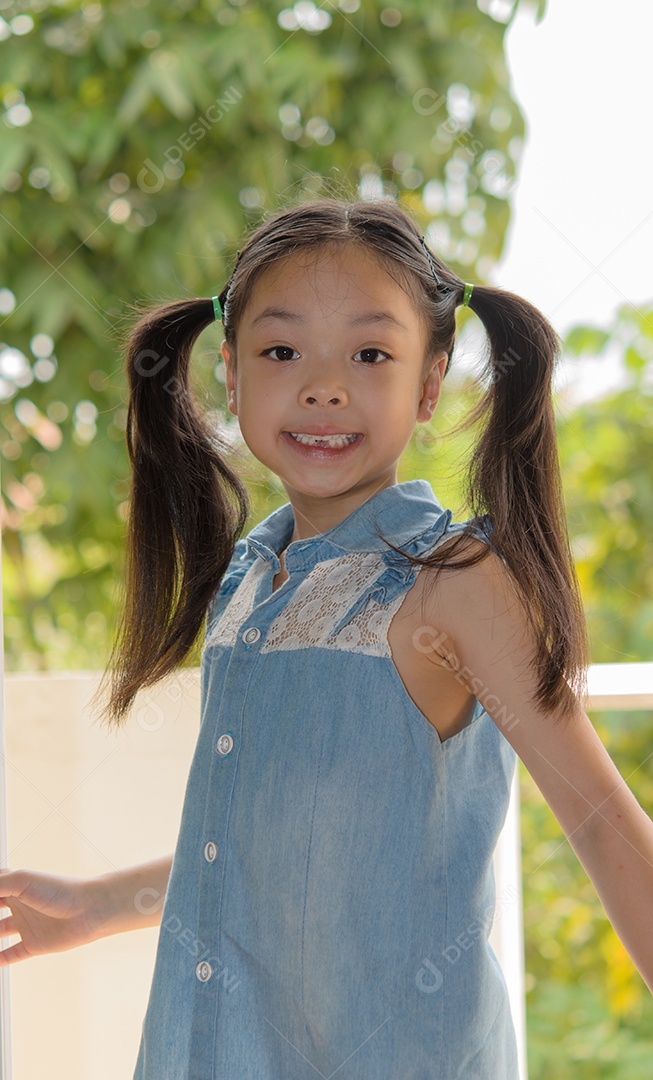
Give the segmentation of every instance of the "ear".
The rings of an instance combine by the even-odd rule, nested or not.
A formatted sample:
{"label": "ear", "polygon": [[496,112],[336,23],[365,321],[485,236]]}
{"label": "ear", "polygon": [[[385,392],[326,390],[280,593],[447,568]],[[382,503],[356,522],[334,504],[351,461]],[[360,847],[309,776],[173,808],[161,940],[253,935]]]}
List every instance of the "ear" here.
{"label": "ear", "polygon": [[421,392],[416,419],[419,422],[428,422],[431,418],[438,403],[448,357],[444,351],[434,357],[430,371],[422,384]]}
{"label": "ear", "polygon": [[226,366],[225,384],[227,392],[227,402],[229,411],[233,414],[237,416],[236,387],[236,374],[231,352],[226,340],[223,340],[221,344],[221,354]]}

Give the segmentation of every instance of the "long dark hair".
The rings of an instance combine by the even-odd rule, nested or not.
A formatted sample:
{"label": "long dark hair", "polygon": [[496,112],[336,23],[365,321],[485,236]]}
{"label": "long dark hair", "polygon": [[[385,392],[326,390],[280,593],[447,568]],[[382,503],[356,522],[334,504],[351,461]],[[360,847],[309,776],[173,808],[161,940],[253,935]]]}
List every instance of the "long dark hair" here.
{"label": "long dark hair", "polygon": [[[225,449],[191,395],[188,378],[191,349],[199,333],[214,320],[210,299],[191,299],[148,310],[134,326],[126,349],[130,392],[127,438],[133,473],[129,517],[125,608],[110,661],[112,684],[106,716],[119,724],[140,687],[154,684],[182,661],[195,643],[211,598],[219,584],[247,518],[248,502],[243,484],[225,460]],[[534,306],[509,291],[475,285],[469,307],[482,320],[489,343],[486,360],[487,389],[462,427],[478,424],[483,428],[471,458],[465,487],[473,523],[486,516],[492,524],[491,542],[509,570],[535,635],[536,703],[563,716],[570,714],[576,692],[584,690],[589,649],[583,609],[569,542],[557,450],[551,380],[561,344],[552,326]],[[424,244],[418,224],[393,200],[358,201],[324,198],[279,211],[256,227],[241,248],[234,270],[221,293],[224,336],[236,361],[238,326],[256,280],[273,264],[300,250],[356,244],[374,253],[385,270],[408,292],[429,329],[424,365],[444,349],[450,367],[456,332],[455,310],[463,299],[464,282]],[[476,565],[491,552],[487,545],[470,550],[471,526],[451,542],[412,562],[440,570]]]}

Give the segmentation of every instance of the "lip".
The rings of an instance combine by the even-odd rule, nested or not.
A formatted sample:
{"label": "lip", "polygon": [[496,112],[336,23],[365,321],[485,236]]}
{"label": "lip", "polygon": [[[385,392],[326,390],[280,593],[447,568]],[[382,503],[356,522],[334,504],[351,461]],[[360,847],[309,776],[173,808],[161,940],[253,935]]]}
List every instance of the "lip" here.
{"label": "lip", "polygon": [[360,434],[362,433],[351,431],[343,431],[332,425],[310,425],[303,428],[288,429],[284,434],[291,434],[291,431],[296,434],[305,434],[317,436],[327,436]]}

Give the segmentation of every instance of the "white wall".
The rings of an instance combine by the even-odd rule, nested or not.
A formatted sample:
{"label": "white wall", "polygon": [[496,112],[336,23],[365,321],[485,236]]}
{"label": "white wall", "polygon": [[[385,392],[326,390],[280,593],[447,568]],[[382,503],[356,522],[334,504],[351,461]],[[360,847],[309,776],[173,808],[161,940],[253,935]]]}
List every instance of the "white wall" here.
{"label": "white wall", "polygon": [[[184,790],[199,723],[199,686],[195,671],[182,680],[176,677],[154,692],[141,693],[123,734],[108,734],[85,713],[84,704],[97,684],[94,674],[7,675],[5,688],[9,868],[27,868],[74,877],[94,876],[157,857],[175,849]],[[154,960],[158,927],[114,936],[76,949],[11,965],[13,1080],[29,1080],[46,1075],[49,1080],[128,1080],[133,1074]],[[19,939],[4,939],[3,947]]]}

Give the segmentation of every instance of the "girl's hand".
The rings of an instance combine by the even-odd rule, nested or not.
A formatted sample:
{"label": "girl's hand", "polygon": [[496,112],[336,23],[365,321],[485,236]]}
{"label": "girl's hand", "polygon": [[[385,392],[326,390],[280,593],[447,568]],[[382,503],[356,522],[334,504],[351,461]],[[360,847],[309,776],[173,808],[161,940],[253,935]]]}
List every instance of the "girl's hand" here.
{"label": "girl's hand", "polygon": [[95,896],[87,880],[63,877],[27,870],[0,869],[0,906],[11,908],[11,913],[0,920],[0,939],[19,933],[22,940],[0,950],[0,967],[35,956],[70,949],[97,939],[103,934],[99,931]]}

